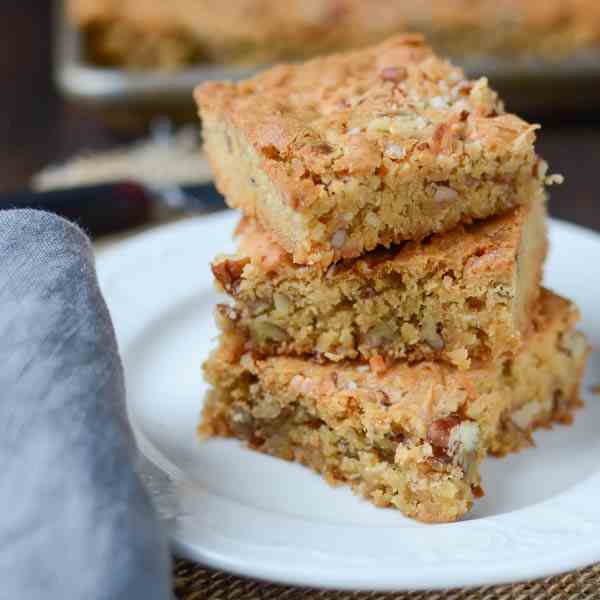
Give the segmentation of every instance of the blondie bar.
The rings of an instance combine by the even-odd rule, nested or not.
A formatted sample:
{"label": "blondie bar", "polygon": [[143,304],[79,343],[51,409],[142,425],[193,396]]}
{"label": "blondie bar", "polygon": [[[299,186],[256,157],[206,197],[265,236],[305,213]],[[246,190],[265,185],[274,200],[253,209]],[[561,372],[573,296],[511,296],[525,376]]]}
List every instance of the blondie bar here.
{"label": "blondie bar", "polygon": [[68,0],[70,16],[87,34],[92,56],[100,63],[122,65],[134,68],[149,68],[172,69],[202,62],[225,64],[256,65],[285,60],[298,60],[341,49],[379,42],[389,35],[406,29],[405,11],[386,0],[365,3],[358,0],[290,0],[283,2],[272,0],[238,0],[231,2],[212,0],[173,0],[158,2],[154,0]]}
{"label": "blondie bar", "polygon": [[326,57],[303,64],[279,66],[242,83],[212,82],[201,85],[196,92],[204,127],[205,148],[219,188],[230,205],[240,209],[270,231],[297,263],[326,265],[343,258],[353,258],[380,245],[388,246],[406,240],[418,240],[477,218],[485,218],[539,196],[542,185],[556,179],[546,176],[547,165],[536,156],[534,145],[536,127],[505,111],[485,79],[467,81],[462,70],[435,56],[418,35],[405,35],[365,50]]}
{"label": "blondie bar", "polygon": [[255,64],[291,59],[295,60],[346,48],[358,48],[403,31],[423,31],[432,45],[442,54],[460,57],[483,54],[488,56],[532,54],[554,59],[597,45],[600,40],[600,11],[596,0],[424,0],[417,3],[382,0],[289,0],[238,0],[231,2],[212,0],[173,0],[159,2],[153,0],[67,0],[73,21],[88,34],[92,55],[98,62],[133,67],[173,69],[203,62]]}
{"label": "blondie bar", "polygon": [[569,422],[573,410],[580,404],[578,390],[588,349],[584,337],[574,329],[578,314],[572,303],[543,290],[534,317],[534,329],[518,356],[469,371],[457,370],[438,362],[423,362],[412,366],[400,361],[383,373],[357,363],[319,364],[311,360],[282,357],[258,358],[245,351],[243,335],[239,340],[234,331],[227,333],[205,367],[205,374],[214,387],[206,401],[200,433],[205,436],[233,436],[246,441],[251,448],[309,466],[322,473],[331,484],[347,483],[378,506],[395,506],[406,515],[426,522],[456,521],[470,509],[475,498],[482,494],[478,466],[488,452],[500,454],[529,445],[531,430],[554,421]]}
{"label": "blondie bar", "polygon": [[233,306],[219,305],[216,313],[222,331],[234,329],[247,335],[246,349],[261,355],[311,355],[335,361],[360,357],[374,360],[404,358],[411,360],[443,359],[468,369],[473,359],[480,362],[517,351],[531,320],[532,307],[537,299],[547,244],[544,199],[539,197],[528,205],[495,217],[432,236],[421,242],[408,242],[386,249],[372,251],[357,259],[346,259],[328,267],[295,265],[284,250],[253,222],[242,222],[240,246],[236,255],[220,257],[211,266],[220,287],[234,299]]}

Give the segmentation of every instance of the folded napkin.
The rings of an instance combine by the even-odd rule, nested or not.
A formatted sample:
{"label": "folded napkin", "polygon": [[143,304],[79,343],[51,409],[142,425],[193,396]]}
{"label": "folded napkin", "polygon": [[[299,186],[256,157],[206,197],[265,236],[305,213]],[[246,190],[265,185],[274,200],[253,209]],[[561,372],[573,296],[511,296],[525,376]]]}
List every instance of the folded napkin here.
{"label": "folded napkin", "polygon": [[0,211],[0,599],[89,600],[163,600],[171,597],[169,551],[154,508],[135,470],[136,449],[124,410],[125,391],[123,373],[110,317],[98,286],[90,240],[75,226],[46,212],[25,211]]}

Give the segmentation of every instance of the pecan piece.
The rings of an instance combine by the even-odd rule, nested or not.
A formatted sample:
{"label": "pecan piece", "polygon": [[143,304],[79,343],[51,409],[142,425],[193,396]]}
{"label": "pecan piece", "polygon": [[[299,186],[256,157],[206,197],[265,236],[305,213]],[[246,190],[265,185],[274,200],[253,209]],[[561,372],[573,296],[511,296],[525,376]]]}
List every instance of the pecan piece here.
{"label": "pecan piece", "polygon": [[478,485],[474,485],[473,487],[472,485],[472,492],[475,498],[481,498],[485,496],[485,493],[482,487]]}
{"label": "pecan piece", "polygon": [[477,449],[479,438],[479,427],[476,422],[464,419],[456,415],[451,415],[435,420],[430,425],[427,434],[427,438],[432,446],[434,457],[443,462],[449,462],[453,461],[457,463],[466,464],[469,455]]}
{"label": "pecan piece", "polygon": [[334,149],[331,145],[325,142],[323,142],[313,146],[313,148],[314,152],[318,154],[323,154],[324,155],[332,153]]}
{"label": "pecan piece", "polygon": [[460,425],[461,419],[457,416],[449,416],[433,421],[430,425],[427,434],[427,438],[431,445],[437,448],[448,449],[450,442],[451,433],[454,428]]}
{"label": "pecan piece", "polygon": [[218,304],[216,307],[217,312],[224,318],[230,321],[235,322],[239,321],[241,315],[239,311],[233,307],[225,304]]}
{"label": "pecan piece", "polygon": [[388,407],[392,405],[392,402],[390,397],[385,391],[381,390],[376,390],[375,393],[375,397],[378,403],[382,406]]}
{"label": "pecan piece", "polygon": [[241,313],[235,308],[225,304],[218,304],[215,309],[215,316],[218,327],[223,331],[233,331],[241,318]]}
{"label": "pecan piece", "polygon": [[380,78],[384,81],[400,82],[406,79],[408,75],[407,69],[401,66],[399,67],[390,66],[382,69],[380,73]]}
{"label": "pecan piece", "polygon": [[239,289],[241,277],[244,267],[250,263],[250,258],[244,258],[242,259],[225,259],[211,265],[212,272],[216,279],[225,291],[231,295],[235,295]]}

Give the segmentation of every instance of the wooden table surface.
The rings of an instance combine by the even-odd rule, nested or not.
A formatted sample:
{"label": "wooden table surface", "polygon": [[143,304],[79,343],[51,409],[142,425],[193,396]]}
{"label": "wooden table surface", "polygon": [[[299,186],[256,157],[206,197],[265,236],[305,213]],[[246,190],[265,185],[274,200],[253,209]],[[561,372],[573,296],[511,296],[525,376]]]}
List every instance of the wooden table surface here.
{"label": "wooden table surface", "polygon": [[[31,175],[49,163],[63,160],[84,149],[105,149],[125,140],[108,131],[95,116],[64,102],[53,88],[52,78],[51,1],[19,0],[19,2],[5,2],[0,21],[0,79],[1,83],[0,104],[0,191],[6,191],[26,184]],[[567,180],[563,186],[553,189],[551,211],[555,215],[600,230],[600,208],[596,178],[600,173],[600,109],[597,114],[556,114],[541,120],[543,128],[540,134],[538,147],[541,154],[549,161],[552,171],[562,173]],[[527,115],[529,119],[537,120],[535,115]]]}

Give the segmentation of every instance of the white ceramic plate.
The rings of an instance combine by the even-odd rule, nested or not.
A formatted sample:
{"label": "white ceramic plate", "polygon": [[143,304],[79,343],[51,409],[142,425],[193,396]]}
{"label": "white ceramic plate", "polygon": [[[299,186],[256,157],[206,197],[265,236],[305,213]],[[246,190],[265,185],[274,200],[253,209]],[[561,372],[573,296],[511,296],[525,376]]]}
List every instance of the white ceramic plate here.
{"label": "white ceramic plate", "polygon": [[[397,511],[376,508],[344,488],[330,488],[321,478],[301,466],[253,453],[231,440],[199,441],[195,433],[205,390],[200,367],[215,342],[212,308],[217,300],[208,263],[217,253],[232,250],[231,233],[237,216],[225,212],[161,228],[127,242],[102,255],[98,261],[99,278],[115,323],[126,370],[129,412],[142,452],[170,478],[172,493],[168,524],[175,549],[182,555],[217,568],[249,576],[294,584],[345,589],[410,590],[511,582],[553,574],[600,561],[600,399],[590,393],[591,384],[600,382],[600,354],[592,355],[584,387],[586,406],[578,415],[574,426],[536,433],[537,448],[500,460],[490,459],[482,466],[486,495],[467,519],[455,524],[425,526],[404,518]],[[600,236],[568,224],[553,221],[550,229],[552,248],[546,275],[547,286],[576,300],[584,315],[582,327],[595,347],[600,347]]]}

